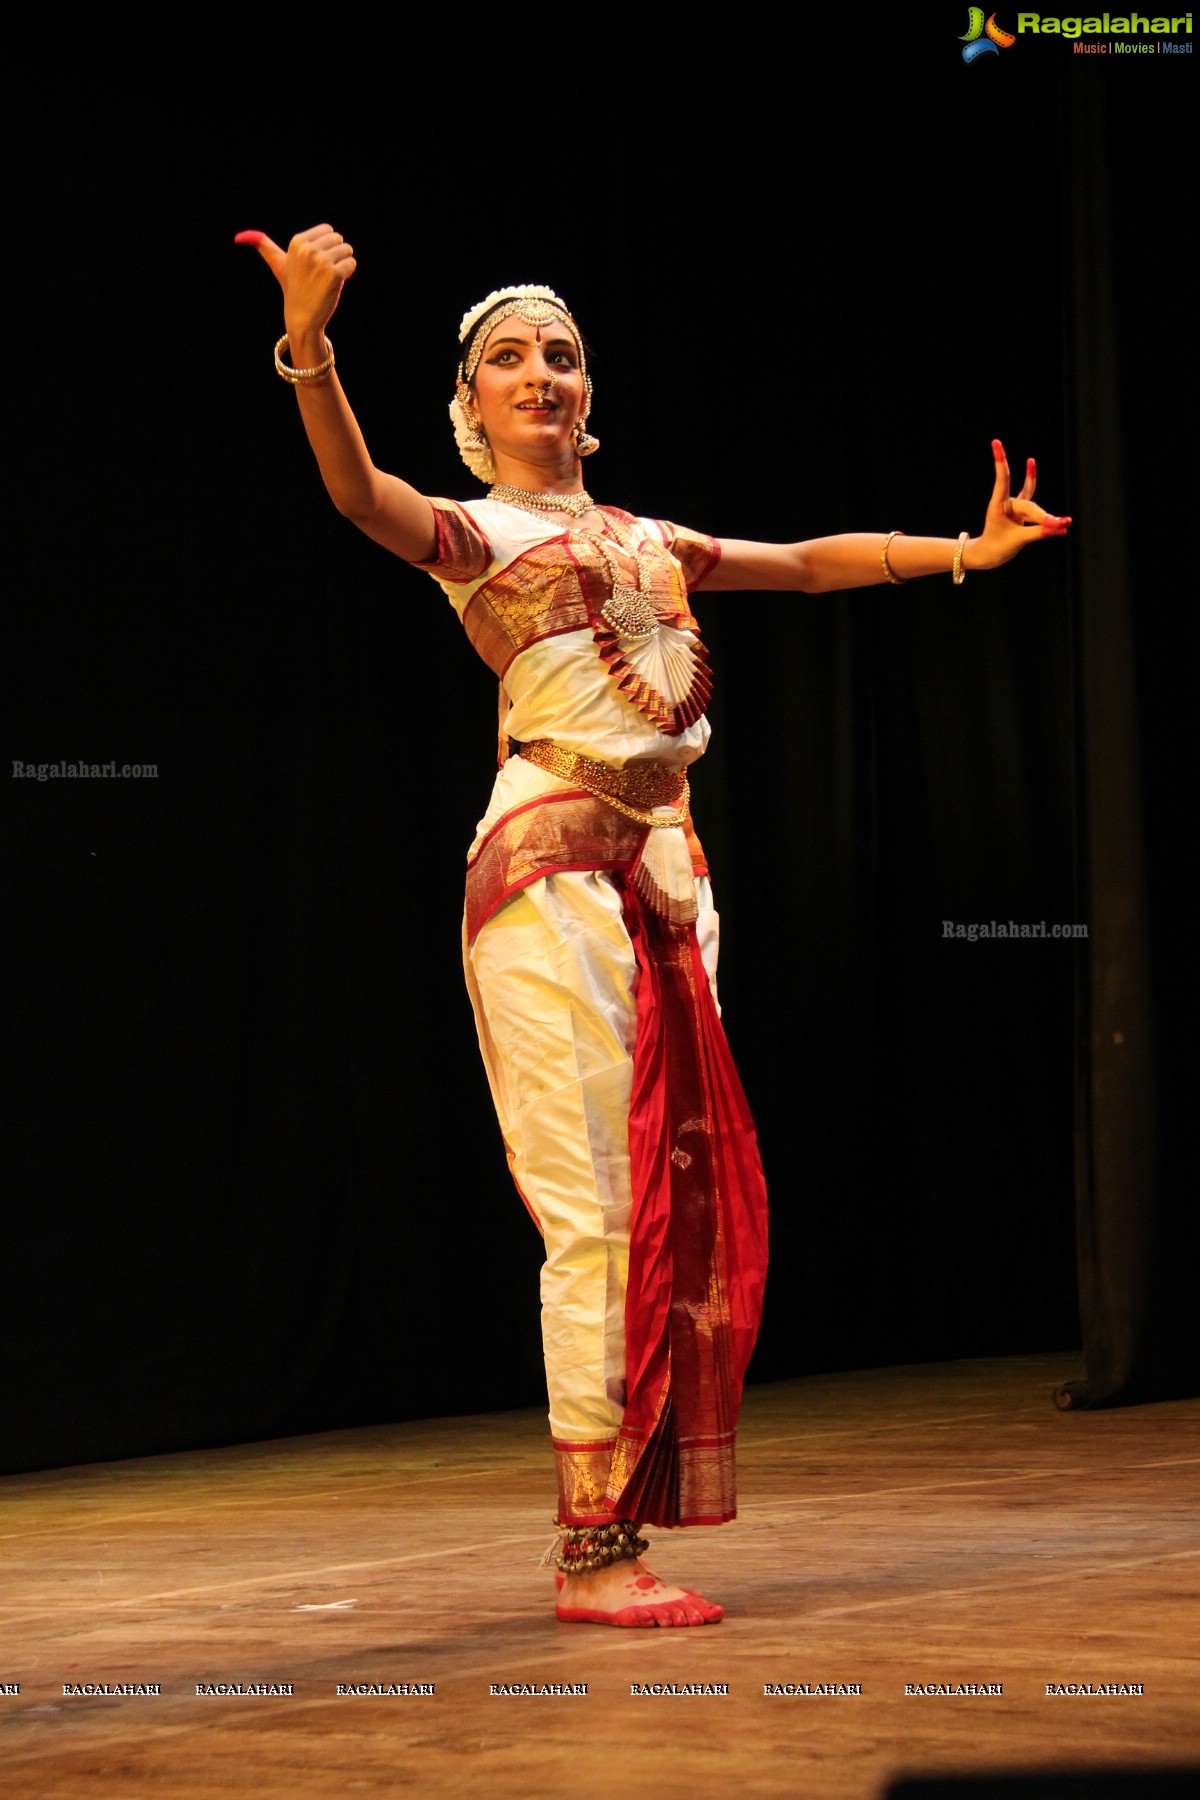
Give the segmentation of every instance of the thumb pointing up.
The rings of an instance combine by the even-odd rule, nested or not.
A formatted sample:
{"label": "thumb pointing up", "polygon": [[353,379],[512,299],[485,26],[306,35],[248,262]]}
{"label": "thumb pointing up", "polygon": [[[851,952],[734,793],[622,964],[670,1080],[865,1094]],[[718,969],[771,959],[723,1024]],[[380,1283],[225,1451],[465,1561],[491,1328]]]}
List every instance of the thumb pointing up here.
{"label": "thumb pointing up", "polygon": [[291,238],[286,252],[265,233],[253,229],[236,234],[235,243],[251,245],[259,252],[283,290],[285,317],[293,343],[301,342],[310,331],[322,329],[336,308],[344,282],[354,274],[357,266],[352,246],[326,222],[304,231]]}
{"label": "thumb pointing up", "polygon": [[245,244],[256,248],[277,279],[283,285],[283,271],[286,260],[286,253],[266,234],[257,230],[247,230],[237,233],[234,239],[235,244]]}

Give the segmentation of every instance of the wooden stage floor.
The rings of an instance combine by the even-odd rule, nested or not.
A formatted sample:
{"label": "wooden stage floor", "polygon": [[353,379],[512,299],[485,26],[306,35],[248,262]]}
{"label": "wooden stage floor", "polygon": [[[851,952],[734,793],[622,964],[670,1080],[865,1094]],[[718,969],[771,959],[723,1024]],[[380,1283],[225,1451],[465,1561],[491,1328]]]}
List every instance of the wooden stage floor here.
{"label": "wooden stage floor", "polygon": [[[1058,1414],[1050,1390],[1080,1365],[1070,1353],[825,1376],[748,1389],[742,1421],[739,1521],[718,1530],[653,1535],[655,1565],[725,1602],[726,1622],[708,1629],[631,1631],[556,1623],[549,1574],[536,1565],[553,1532],[545,1417],[533,1411],[390,1426],[20,1476],[1,1480],[0,1793],[21,1797],[446,1795],[597,1800],[796,1796],[801,1800],[877,1800],[900,1772],[1137,1767],[1200,1762],[1200,1399],[1092,1414]],[[338,1695],[352,1684],[432,1684],[433,1694]],[[633,1684],[728,1685],[728,1694],[631,1694]],[[63,1694],[87,1684],[160,1685],[158,1694]],[[491,1686],[583,1685],[587,1694],[492,1694]],[[220,1683],[293,1688],[290,1694],[196,1694]],[[860,1690],[765,1695],[766,1684]],[[1072,1683],[1139,1691],[1046,1693]],[[975,1684],[1001,1693],[908,1693]]]}

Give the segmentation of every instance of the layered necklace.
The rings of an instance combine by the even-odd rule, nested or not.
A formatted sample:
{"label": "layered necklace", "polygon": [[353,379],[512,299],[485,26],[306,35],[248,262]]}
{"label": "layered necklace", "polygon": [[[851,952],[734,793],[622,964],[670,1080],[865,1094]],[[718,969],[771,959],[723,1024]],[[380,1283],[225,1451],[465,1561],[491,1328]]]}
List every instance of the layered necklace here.
{"label": "layered necklace", "polygon": [[[606,562],[611,579],[611,590],[601,615],[609,626],[621,637],[635,643],[642,642],[658,633],[659,621],[649,597],[652,580],[644,546],[635,542],[632,530],[610,516],[605,521],[621,549],[634,560],[637,572],[637,586],[631,586],[625,578],[621,564],[606,534],[588,534]],[[628,542],[622,535],[622,529],[627,532]]]}
{"label": "layered necklace", "polygon": [[[634,543],[632,531],[628,531],[628,542],[622,535],[622,526],[609,515],[601,532],[587,533],[605,561],[611,580],[611,592],[602,610],[602,617],[614,632],[632,642],[643,642],[657,633],[659,622],[650,599],[651,579],[643,547]],[[565,512],[573,518],[593,509],[595,503],[587,492],[561,494],[521,489],[505,482],[491,485],[488,497],[538,515]],[[630,585],[606,534],[610,529],[621,549],[634,560],[637,571],[637,587]]]}

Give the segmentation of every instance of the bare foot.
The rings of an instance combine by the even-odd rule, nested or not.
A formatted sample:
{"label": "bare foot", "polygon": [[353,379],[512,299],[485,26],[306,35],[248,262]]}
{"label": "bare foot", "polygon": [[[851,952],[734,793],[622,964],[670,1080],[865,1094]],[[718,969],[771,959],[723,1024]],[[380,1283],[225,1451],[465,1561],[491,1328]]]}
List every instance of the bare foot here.
{"label": "bare foot", "polygon": [[673,1586],[664,1582],[640,1560],[627,1559],[586,1575],[567,1575],[561,1580],[555,1615],[562,1621],[608,1624],[622,1627],[693,1626],[715,1623],[723,1619],[723,1609],[694,1591]]}

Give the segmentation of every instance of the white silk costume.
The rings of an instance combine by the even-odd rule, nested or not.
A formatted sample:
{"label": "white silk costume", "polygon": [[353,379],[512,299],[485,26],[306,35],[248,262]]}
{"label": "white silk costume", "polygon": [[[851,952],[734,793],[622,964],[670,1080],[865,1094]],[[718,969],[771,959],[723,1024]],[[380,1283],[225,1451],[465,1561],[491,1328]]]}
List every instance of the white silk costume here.
{"label": "white silk costume", "polygon": [[[639,959],[630,932],[630,907],[657,914],[677,941],[690,932],[714,999],[719,929],[702,852],[688,821],[653,829],[518,754],[503,762],[469,854],[463,959],[481,1047],[514,1181],[546,1242],[541,1286],[543,1337],[562,1520],[585,1523],[610,1517],[629,1472],[646,1449],[646,1432],[617,1454],[626,1406],[626,1307],[632,1218],[630,1111],[639,1027]],[[443,588],[511,703],[502,730],[520,745],[544,740],[617,770],[647,762],[682,771],[702,755],[710,734],[702,709],[711,685],[687,595],[720,554],[712,539],[655,521],[614,515],[638,542],[658,629],[640,641],[621,636],[602,617],[613,575],[592,531],[562,526],[496,500],[460,505],[437,500],[438,559],[425,566]],[[732,1516],[732,1427],[689,1439],[670,1503],[658,1504],[658,1524]],[[656,1505],[645,1500],[637,1516],[651,1519]],[[676,1146],[679,1169],[693,1159]]]}

